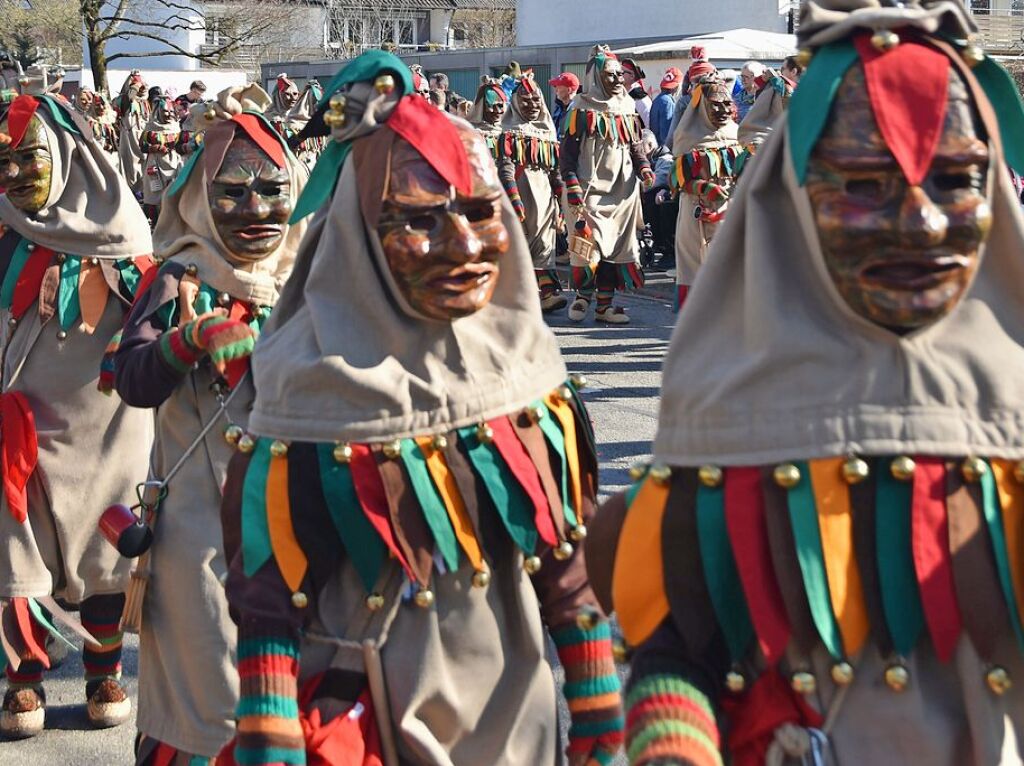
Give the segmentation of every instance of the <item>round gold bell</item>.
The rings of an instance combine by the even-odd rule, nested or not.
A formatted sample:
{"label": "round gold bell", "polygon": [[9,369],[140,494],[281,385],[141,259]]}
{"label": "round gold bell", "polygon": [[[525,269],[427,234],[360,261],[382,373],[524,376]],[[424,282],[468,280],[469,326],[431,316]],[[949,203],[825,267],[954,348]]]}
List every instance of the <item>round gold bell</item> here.
{"label": "round gold bell", "polygon": [[207,121],[211,122],[215,120],[216,116],[216,112],[214,108],[210,108],[204,111],[204,117]]}
{"label": "round gold bell", "polygon": [[239,452],[246,453],[251,453],[255,447],[255,441],[249,434],[243,434],[239,439],[236,445]]}
{"label": "round gold bell", "polygon": [[892,476],[898,480],[903,481],[909,481],[913,478],[916,467],[914,460],[908,456],[901,456],[894,459],[891,464],[890,468]]}
{"label": "round gold bell", "polygon": [[600,615],[594,608],[587,606],[583,606],[578,612],[576,618],[577,627],[586,631],[594,630],[598,625],[600,621]]}
{"label": "round gold bell", "polygon": [[371,611],[379,611],[385,604],[385,600],[382,594],[376,593],[371,593],[365,600],[366,607]]}
{"label": "round gold bell", "polygon": [[795,487],[801,481],[801,474],[799,468],[795,465],[791,463],[777,465],[773,472],[773,477],[776,484],[784,488],[789,489]]}
{"label": "round gold bell", "polygon": [[14,328],[17,326],[18,322],[17,318],[11,316],[8,321],[8,325],[12,328]]}
{"label": "round gold bell", "polygon": [[588,381],[584,375],[578,374],[571,374],[568,379],[576,390],[581,390],[587,387]]}
{"label": "round gold bell", "polygon": [[227,306],[231,301],[231,296],[226,292],[221,292],[217,297],[218,303],[222,306]]}
{"label": "round gold bell", "polygon": [[698,474],[699,481],[705,486],[711,488],[717,487],[721,485],[723,478],[723,474],[722,469],[717,466],[709,465],[699,467]]}
{"label": "round gold bell", "polygon": [[63,264],[66,260],[67,258],[66,254],[62,253],[58,253],[56,259],[59,264]]}
{"label": "round gold bell", "polygon": [[433,592],[426,588],[424,588],[417,591],[414,597],[414,600],[417,606],[425,609],[430,607],[434,604],[435,598]]}
{"label": "round gold bell", "polygon": [[860,458],[851,456],[842,464],[842,475],[845,482],[849,485],[855,485],[860,483],[867,479],[870,471],[867,462]]}
{"label": "round gold bell", "polygon": [[335,112],[343,112],[347,104],[347,98],[339,93],[333,95],[329,100],[329,108]]}
{"label": "round gold bell", "polygon": [[805,70],[813,58],[813,51],[807,47],[799,50],[796,56],[797,63]]}
{"label": "round gold bell", "polygon": [[671,480],[672,474],[670,466],[659,464],[652,467],[649,472],[650,476],[654,482],[660,485],[665,485]]}
{"label": "round gold bell", "polygon": [[377,77],[374,82],[374,86],[377,91],[382,94],[389,94],[395,90],[395,81],[393,76],[389,74],[384,74]]}
{"label": "round gold bell", "polygon": [[886,684],[894,691],[901,692],[905,690],[909,684],[910,680],[910,674],[908,669],[902,664],[893,664],[886,668],[884,675]]}
{"label": "round gold bell", "polygon": [[447,437],[443,434],[438,434],[433,437],[431,443],[432,448],[436,451],[440,451],[446,449],[448,445]]}
{"label": "round gold bell", "polygon": [[961,56],[970,68],[974,68],[983,62],[985,58],[985,52],[981,47],[975,44],[969,44],[961,50]]}
{"label": "round gold bell", "polygon": [[805,671],[801,671],[793,674],[791,678],[791,688],[797,693],[806,695],[816,692],[816,680],[813,674]]}
{"label": "round gold bell", "polygon": [[871,43],[878,51],[885,52],[891,50],[901,43],[899,36],[893,30],[880,30],[871,36]]}
{"label": "round gold bell", "polygon": [[556,560],[563,561],[568,560],[573,554],[573,546],[568,541],[563,541],[553,550],[553,555]]}
{"label": "round gold bell", "polygon": [[190,276],[196,276],[198,272],[198,266],[194,263],[189,263],[186,268],[186,273]]}
{"label": "round gold bell", "polygon": [[329,110],[324,113],[323,120],[326,125],[331,128],[340,128],[345,125],[346,119],[344,112],[347,103],[347,99],[342,94],[337,94],[332,96],[329,102]]}
{"label": "round gold bell", "polygon": [[831,677],[834,683],[838,686],[848,686],[854,679],[854,669],[851,664],[845,661],[839,661],[832,666],[831,671]]}
{"label": "round gold bell", "polygon": [[531,575],[536,574],[541,569],[542,563],[540,558],[536,556],[529,556],[524,561],[523,567],[526,572]]}
{"label": "round gold bell", "polygon": [[740,672],[736,670],[731,670],[726,674],[725,683],[726,687],[730,692],[738,694],[744,691],[746,684],[745,676]]}
{"label": "round gold bell", "polygon": [[537,406],[531,407],[527,410],[528,416],[533,423],[538,423],[546,416],[546,408],[538,404]]}
{"label": "round gold bell", "polygon": [[479,588],[483,588],[488,586],[491,580],[491,576],[489,572],[485,570],[477,570],[472,577],[472,586]]}
{"label": "round gold bell", "polygon": [[383,444],[382,449],[383,454],[388,458],[394,460],[401,456],[401,441],[397,439],[394,440],[390,441]]}
{"label": "round gold bell", "polygon": [[239,426],[235,424],[231,424],[226,427],[224,431],[224,438],[227,443],[233,445],[237,445],[239,441],[244,434],[244,430]]}
{"label": "round gold bell", "polygon": [[271,443],[269,450],[273,457],[278,458],[286,456],[288,451],[288,447],[286,443],[280,440],[276,440]]}
{"label": "round gold bell", "polygon": [[1018,462],[1015,466],[1013,471],[1015,479],[1020,483],[1024,484],[1024,460]]}
{"label": "round gold bell", "polygon": [[484,444],[491,444],[494,439],[494,432],[490,425],[486,423],[482,423],[477,426],[476,434],[479,441]]}
{"label": "round gold bell", "polygon": [[351,445],[347,443],[337,443],[332,452],[334,460],[339,463],[348,463],[351,459],[353,452]]}
{"label": "round gold bell", "polygon": [[568,532],[569,538],[574,542],[580,542],[586,539],[588,531],[586,525],[582,524],[579,524]]}
{"label": "round gold bell", "polygon": [[638,481],[644,478],[647,472],[648,464],[644,463],[634,463],[629,469],[629,475],[632,481]]}
{"label": "round gold bell", "polygon": [[961,463],[961,470],[964,480],[970,483],[978,483],[982,478],[988,469],[988,465],[983,459],[976,457],[968,457]]}
{"label": "round gold bell", "polygon": [[612,643],[613,661],[618,664],[624,664],[628,662],[630,658],[630,652],[626,643],[621,639],[614,639]]}
{"label": "round gold bell", "polygon": [[1000,666],[994,666],[986,673],[986,682],[992,692],[998,696],[1002,696],[1012,688],[1012,681],[1007,670]]}
{"label": "round gold bell", "polygon": [[304,592],[296,591],[291,595],[291,602],[294,607],[300,609],[305,609],[308,605],[308,597]]}
{"label": "round gold bell", "polygon": [[67,339],[68,335],[66,331],[62,329],[57,332],[56,336],[59,341],[63,341]]}
{"label": "round gold bell", "polygon": [[558,388],[558,397],[564,402],[568,402],[572,400],[573,394],[572,390],[568,386],[564,385]]}

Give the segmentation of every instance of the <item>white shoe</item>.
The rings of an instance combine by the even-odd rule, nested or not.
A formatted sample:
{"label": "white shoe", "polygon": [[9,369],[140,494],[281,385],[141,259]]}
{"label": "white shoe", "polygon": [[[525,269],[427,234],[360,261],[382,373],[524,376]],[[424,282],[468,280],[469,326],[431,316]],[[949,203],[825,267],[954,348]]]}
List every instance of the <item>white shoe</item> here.
{"label": "white shoe", "polygon": [[45,718],[45,703],[41,690],[28,688],[8,690],[5,695],[3,707],[0,713],[0,731],[7,739],[26,739],[37,735],[43,731]]}
{"label": "white shoe", "polygon": [[569,300],[562,294],[558,293],[553,293],[540,300],[542,312],[546,313],[560,309],[566,306]]}
{"label": "white shoe", "polygon": [[104,679],[88,700],[87,707],[87,712],[90,723],[93,727],[99,729],[116,727],[128,721],[131,713],[131,702],[121,685],[115,679]]}
{"label": "white shoe", "polygon": [[630,317],[625,313],[625,309],[618,307],[611,307],[601,310],[597,310],[595,319],[599,322],[603,322],[611,324],[622,325],[630,323]]}
{"label": "white shoe", "polygon": [[570,321],[577,322],[581,322],[585,319],[590,302],[582,298],[577,298],[569,307],[567,314]]}

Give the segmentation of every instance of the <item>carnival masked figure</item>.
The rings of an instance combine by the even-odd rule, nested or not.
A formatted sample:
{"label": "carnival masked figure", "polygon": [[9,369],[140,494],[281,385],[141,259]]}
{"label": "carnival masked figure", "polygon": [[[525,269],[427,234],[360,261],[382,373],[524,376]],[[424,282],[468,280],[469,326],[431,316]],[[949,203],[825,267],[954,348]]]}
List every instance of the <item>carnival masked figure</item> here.
{"label": "carnival masked figure", "polygon": [[76,106],[79,112],[88,122],[96,141],[108,155],[115,166],[119,164],[118,147],[118,134],[116,126],[116,113],[103,95],[89,89],[81,89],[76,100]]}
{"label": "carnival masked figure", "polygon": [[748,155],[753,156],[773,130],[775,124],[786,109],[796,84],[769,67],[762,75],[755,79],[755,85],[758,89],[754,104],[738,127],[738,141]]}
{"label": "carnival masked figure", "polygon": [[674,334],[667,361],[655,460],[633,489],[603,507],[588,543],[588,562],[615,563],[591,574],[599,595],[612,598],[627,640],[635,648],[630,685],[629,763],[796,763],[970,766],[1019,764],[1024,754],[1024,386],[1023,218],[1004,163],[1021,167],[1024,112],[1008,73],[969,41],[976,30],[962,5],[942,1],[880,8],[875,1],[806,3],[800,25],[800,45],[814,56],[785,114],[752,162]]}
{"label": "carnival masked figure", "polygon": [[508,109],[502,124],[503,130],[497,142],[499,176],[526,235],[534,265],[542,311],[552,311],[564,307],[568,301],[561,293],[561,286],[555,266],[556,235],[562,224],[560,211],[563,189],[558,164],[559,145],[556,131],[542,94],[536,84],[531,71],[520,77],[513,86]]}
{"label": "carnival masked figure", "polygon": [[544,658],[545,629],[554,639],[568,679],[570,763],[608,762],[617,748],[622,724],[608,625],[594,606],[579,548],[595,493],[596,462],[589,422],[537,305],[529,250],[481,136],[413,94],[411,72],[392,54],[372,51],[350,63],[333,82],[326,120],[334,135],[296,213],[318,209],[280,299],[252,358],[257,396],[246,434],[229,468],[224,508],[225,540],[231,560],[226,592],[238,621],[242,697],[235,760],[248,764],[322,762],[325,753],[344,752],[356,763],[456,765],[555,764],[559,747],[553,678]]}
{"label": "carnival masked figure", "polygon": [[118,149],[121,162],[121,169],[136,197],[141,201],[143,194],[143,164],[146,157],[141,145],[142,135],[151,114],[151,108],[147,98],[147,87],[139,71],[132,71],[126,80],[114,105],[117,113],[117,124],[119,135]]}
{"label": "carnival masked figure", "polygon": [[470,112],[469,121],[482,135],[495,162],[500,161],[499,144],[499,139],[502,133],[503,120],[509,108],[509,98],[500,81],[489,77],[483,77],[479,87],[472,107]]}
{"label": "carnival masked figure", "polygon": [[26,737],[42,731],[44,715],[43,672],[50,664],[36,628],[30,629],[29,613],[41,625],[33,600],[54,596],[80,606],[82,622],[89,634],[84,653],[89,722],[96,726],[112,726],[127,720],[131,706],[119,682],[121,647],[120,619],[129,564],[96,530],[101,514],[111,504],[133,505],[137,486],[146,479],[152,438],[152,417],[96,390],[108,341],[119,331],[137,285],[152,265],[150,231],[133,195],[83,119],[51,96],[21,96],[14,101],[0,128],[0,221],[8,230],[0,241],[2,336],[3,495],[0,499],[0,598],[8,600],[0,621],[9,661],[0,727],[7,736]]}
{"label": "carnival masked figure", "polygon": [[638,231],[643,228],[640,180],[648,189],[655,179],[640,144],[641,124],[631,97],[626,93],[621,64],[607,46],[594,47],[588,63],[585,90],[577,96],[565,118],[560,159],[561,172],[576,231],[576,247],[570,247],[572,284],[577,294],[567,313],[571,321],[584,321],[596,288],[597,296],[596,320],[616,324],[628,324],[629,318],[623,309],[612,305],[614,291],[640,287],[644,282],[639,264]]}
{"label": "carnival masked figure", "polygon": [[675,166],[670,178],[671,185],[680,200],[676,229],[676,258],[677,308],[681,308],[700,267],[706,261],[709,244],[726,213],[742,150],[737,139],[737,125],[734,119],[735,109],[732,99],[724,83],[714,77],[696,82],[691,92],[691,100],[676,129],[673,139]]}
{"label": "carnival masked figure", "polygon": [[314,166],[325,145],[324,137],[310,136],[298,141],[299,136],[315,112],[323,93],[316,81],[310,81],[300,95],[297,85],[284,74],[279,74],[272,98],[272,106],[266,115],[278,132],[286,139],[298,158],[310,169]]}
{"label": "carnival masked figure", "polygon": [[145,155],[144,165],[143,202],[151,221],[155,224],[164,192],[170,185],[183,163],[183,159],[179,149],[181,134],[180,125],[173,112],[173,105],[168,98],[162,96],[154,100],[152,114],[142,135],[141,147]]}
{"label": "carnival masked figure", "polygon": [[[239,682],[234,664],[235,634],[220,581],[227,570],[219,521],[221,494],[229,458],[248,421],[254,393],[247,358],[290,270],[305,226],[287,224],[308,173],[261,114],[242,110],[237,87],[221,95],[219,111],[234,115],[207,128],[201,146],[168,190],[154,234],[155,251],[164,263],[154,281],[135,303],[115,358],[117,391],[132,406],[158,408],[154,472],[168,483],[153,524],[154,542],[148,558],[149,584],[145,596],[140,643],[138,728],[143,737],[137,755],[137,764],[185,763],[189,758],[213,759],[232,737]],[[184,455],[187,459],[172,478],[167,475]]]}

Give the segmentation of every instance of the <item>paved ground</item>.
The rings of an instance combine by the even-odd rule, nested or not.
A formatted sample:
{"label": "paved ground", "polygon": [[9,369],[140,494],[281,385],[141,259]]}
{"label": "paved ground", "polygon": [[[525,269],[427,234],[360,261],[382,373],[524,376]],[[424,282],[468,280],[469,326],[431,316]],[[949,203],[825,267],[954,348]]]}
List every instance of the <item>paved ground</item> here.
{"label": "paved ground", "polygon": [[[570,372],[585,374],[590,383],[583,395],[593,418],[599,446],[602,493],[612,492],[628,485],[628,468],[635,462],[648,457],[657,419],[661,364],[674,321],[668,279],[656,274],[642,294],[622,299],[633,320],[630,325],[614,327],[596,323],[591,315],[584,324],[571,324],[562,313],[548,320],[558,337]],[[113,766],[132,763],[133,724],[102,732],[90,731],[85,715],[80,656],[73,653],[47,680],[47,732],[28,742],[0,742],[0,765],[5,766]],[[133,699],[137,680],[137,640],[128,636],[124,655],[125,679]],[[563,731],[566,715],[562,709]]]}

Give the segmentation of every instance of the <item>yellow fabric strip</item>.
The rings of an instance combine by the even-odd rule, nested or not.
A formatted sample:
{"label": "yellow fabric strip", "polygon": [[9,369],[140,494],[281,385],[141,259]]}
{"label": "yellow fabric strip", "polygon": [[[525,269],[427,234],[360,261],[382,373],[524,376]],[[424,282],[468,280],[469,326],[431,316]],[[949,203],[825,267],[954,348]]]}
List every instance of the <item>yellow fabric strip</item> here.
{"label": "yellow fabric strip", "polygon": [[432,437],[417,437],[415,440],[425,458],[429,472],[445,506],[460,545],[475,570],[482,571],[486,568],[484,561],[480,542],[476,539],[472,524],[455,481],[440,450],[435,450],[432,446]]}
{"label": "yellow fabric strip", "polygon": [[266,500],[268,528],[272,551],[285,582],[293,592],[299,590],[308,566],[308,561],[298,542],[292,525],[290,503],[288,493],[288,457],[271,457],[266,487]]}
{"label": "yellow fabric strip", "polygon": [[565,444],[565,450],[570,476],[570,487],[577,524],[583,524],[583,514],[581,471],[574,416],[571,408],[568,403],[561,400],[557,393],[550,393],[547,398],[548,409],[559,420]]}
{"label": "yellow fabric strip", "polygon": [[1014,476],[1015,462],[1004,460],[991,460],[990,462],[996,482],[1003,522],[1007,551],[1018,614],[1024,619],[1024,483],[1018,482]]}
{"label": "yellow fabric strip", "polygon": [[865,644],[869,630],[869,622],[860,575],[854,553],[852,512],[848,486],[842,476],[843,457],[809,461],[811,479],[816,505],[825,566],[833,610],[840,631],[847,656],[855,656]]}
{"label": "yellow fabric strip", "polygon": [[87,334],[92,334],[101,320],[106,306],[109,290],[106,280],[103,275],[102,267],[87,260],[83,259],[80,270],[78,289],[83,331]]}
{"label": "yellow fabric strip", "polygon": [[661,485],[647,477],[637,494],[626,515],[621,532],[614,563],[612,587],[613,601],[626,641],[636,647],[646,640],[669,614],[669,604],[664,585],[661,530],[669,493],[669,484]]}

